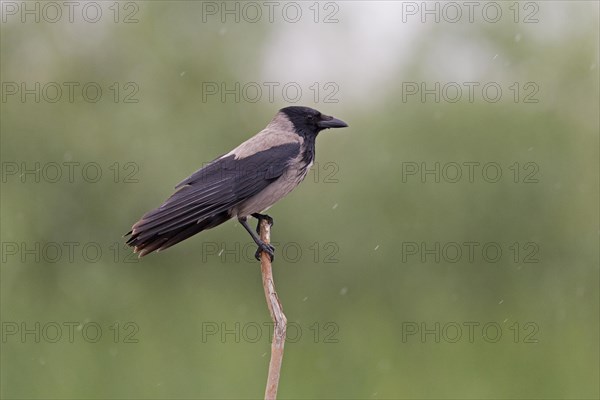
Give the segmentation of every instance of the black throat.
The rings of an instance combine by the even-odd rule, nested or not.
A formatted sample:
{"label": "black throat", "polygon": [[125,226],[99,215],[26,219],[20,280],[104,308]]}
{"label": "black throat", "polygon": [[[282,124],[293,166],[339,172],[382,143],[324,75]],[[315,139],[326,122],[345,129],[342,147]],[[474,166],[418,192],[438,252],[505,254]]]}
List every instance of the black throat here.
{"label": "black throat", "polygon": [[304,140],[302,150],[302,161],[306,163],[307,165],[313,162],[315,157],[315,151],[316,135],[307,135],[303,136]]}

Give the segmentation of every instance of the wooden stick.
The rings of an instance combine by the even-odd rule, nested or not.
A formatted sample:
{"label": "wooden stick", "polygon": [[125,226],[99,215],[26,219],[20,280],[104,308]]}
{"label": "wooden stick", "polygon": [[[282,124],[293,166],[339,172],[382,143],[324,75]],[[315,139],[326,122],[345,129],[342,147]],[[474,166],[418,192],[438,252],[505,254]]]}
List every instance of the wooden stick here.
{"label": "wooden stick", "polygon": [[[285,344],[287,320],[283,312],[282,307],[275,289],[270,258],[268,254],[261,252],[261,269],[263,286],[268,307],[271,318],[274,324],[273,336],[271,346],[271,352],[265,396],[265,400],[274,400],[276,399]],[[268,244],[270,243],[270,233],[271,227],[269,223],[265,218],[260,221],[260,236],[261,240]]]}

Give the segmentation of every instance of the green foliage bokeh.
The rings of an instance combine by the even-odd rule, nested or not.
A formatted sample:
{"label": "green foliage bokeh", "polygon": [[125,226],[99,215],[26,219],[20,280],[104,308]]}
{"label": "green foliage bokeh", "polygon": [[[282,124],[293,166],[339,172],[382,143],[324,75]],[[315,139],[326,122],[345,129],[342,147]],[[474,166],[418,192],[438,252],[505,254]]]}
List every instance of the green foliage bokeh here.
{"label": "green foliage bokeh", "polygon": [[[47,102],[10,96],[0,104],[2,174],[10,165],[76,162],[100,164],[103,175],[97,182],[35,179],[35,175],[3,175],[1,205],[1,322],[34,329],[36,322],[63,325],[63,337],[55,343],[19,334],[6,336],[1,343],[1,396],[5,398],[257,398],[263,395],[269,352],[267,312],[257,263],[247,233],[235,221],[205,232],[166,251],[132,263],[121,237],[139,216],[164,200],[177,182],[261,129],[285,102],[280,97],[252,102],[201,98],[205,82],[300,82],[306,93],[301,102],[349,122],[350,128],[324,132],[318,139],[316,168],[295,192],[268,211],[275,218],[273,241],[279,242],[274,267],[277,288],[289,321],[302,330],[298,340],[287,343],[279,394],[285,398],[598,398],[598,262],[599,99],[598,94],[598,4],[593,2],[540,2],[539,24],[514,23],[508,16],[498,23],[403,23],[401,17],[379,21],[378,6],[399,12],[399,5],[388,2],[339,2],[338,24],[267,22],[201,21],[201,2],[142,1],[133,24],[114,23],[109,17],[97,23],[23,23],[13,16],[1,25],[1,81],[6,82],[98,82],[104,90],[101,102],[89,103],[78,94],[73,101]],[[449,82],[498,82],[505,91],[500,101],[434,101],[434,97],[403,99],[407,82]],[[473,181],[404,174],[409,167],[443,168],[467,162],[499,164],[504,176],[497,182],[487,182],[478,171]],[[407,254],[411,242],[432,249],[455,242],[465,251],[464,242],[477,242],[475,260]],[[13,244],[28,247],[79,242],[73,261],[64,254],[57,261],[9,252]],[[97,344],[84,340],[78,327],[71,344],[64,322],[97,323],[104,332]],[[310,82],[336,82],[338,103],[314,102]],[[514,82],[537,84],[536,103],[515,102],[508,87]],[[299,79],[286,60],[309,48],[317,49],[301,59],[309,71]],[[504,253],[496,263],[482,258],[481,249],[484,243],[499,243]],[[385,34],[369,48],[353,42],[376,26]],[[489,323],[502,326],[498,342],[483,339],[481,327]],[[87,242],[97,244],[104,253],[92,263],[80,251]],[[395,65],[383,65],[371,56],[375,48],[392,54]],[[435,330],[438,322],[440,335],[406,335],[410,326]],[[241,333],[261,325],[263,337],[254,343]],[[416,29],[408,50],[398,32]],[[206,329],[216,326],[235,332],[206,336]],[[136,103],[122,102],[134,82]],[[472,342],[464,323],[478,323]],[[133,325],[137,343],[123,343]],[[120,86],[119,102],[112,101],[114,81]],[[463,328],[462,337],[452,342],[455,324]],[[524,261],[533,243],[536,263]],[[534,166],[536,183],[523,181]],[[565,13],[557,29],[551,19]],[[514,163],[521,174],[514,182]],[[523,338],[534,330],[531,342]]]}

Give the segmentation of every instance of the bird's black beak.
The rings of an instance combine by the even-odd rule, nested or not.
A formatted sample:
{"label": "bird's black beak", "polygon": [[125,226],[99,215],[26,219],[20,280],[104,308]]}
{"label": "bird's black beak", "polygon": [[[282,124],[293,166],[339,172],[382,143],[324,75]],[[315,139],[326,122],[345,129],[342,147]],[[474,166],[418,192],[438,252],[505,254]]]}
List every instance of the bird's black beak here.
{"label": "bird's black beak", "polygon": [[339,128],[348,127],[348,125],[343,121],[338,119],[331,116],[322,115],[320,120],[317,124],[318,127],[323,129],[334,128]]}

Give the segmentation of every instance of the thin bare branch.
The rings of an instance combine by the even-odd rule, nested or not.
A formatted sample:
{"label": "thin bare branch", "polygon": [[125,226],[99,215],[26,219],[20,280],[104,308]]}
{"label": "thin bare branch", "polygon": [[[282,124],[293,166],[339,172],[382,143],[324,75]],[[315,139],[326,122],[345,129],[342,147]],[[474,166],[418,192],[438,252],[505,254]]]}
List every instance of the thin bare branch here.
{"label": "thin bare branch", "polygon": [[[283,312],[282,306],[275,289],[270,258],[264,251],[261,255],[261,269],[263,286],[270,315],[274,324],[273,337],[271,347],[271,353],[265,396],[265,400],[274,400],[276,399],[285,344],[287,320]],[[260,234],[261,240],[268,244],[270,241],[270,233],[271,227],[269,223],[266,219],[262,219],[260,223]]]}

